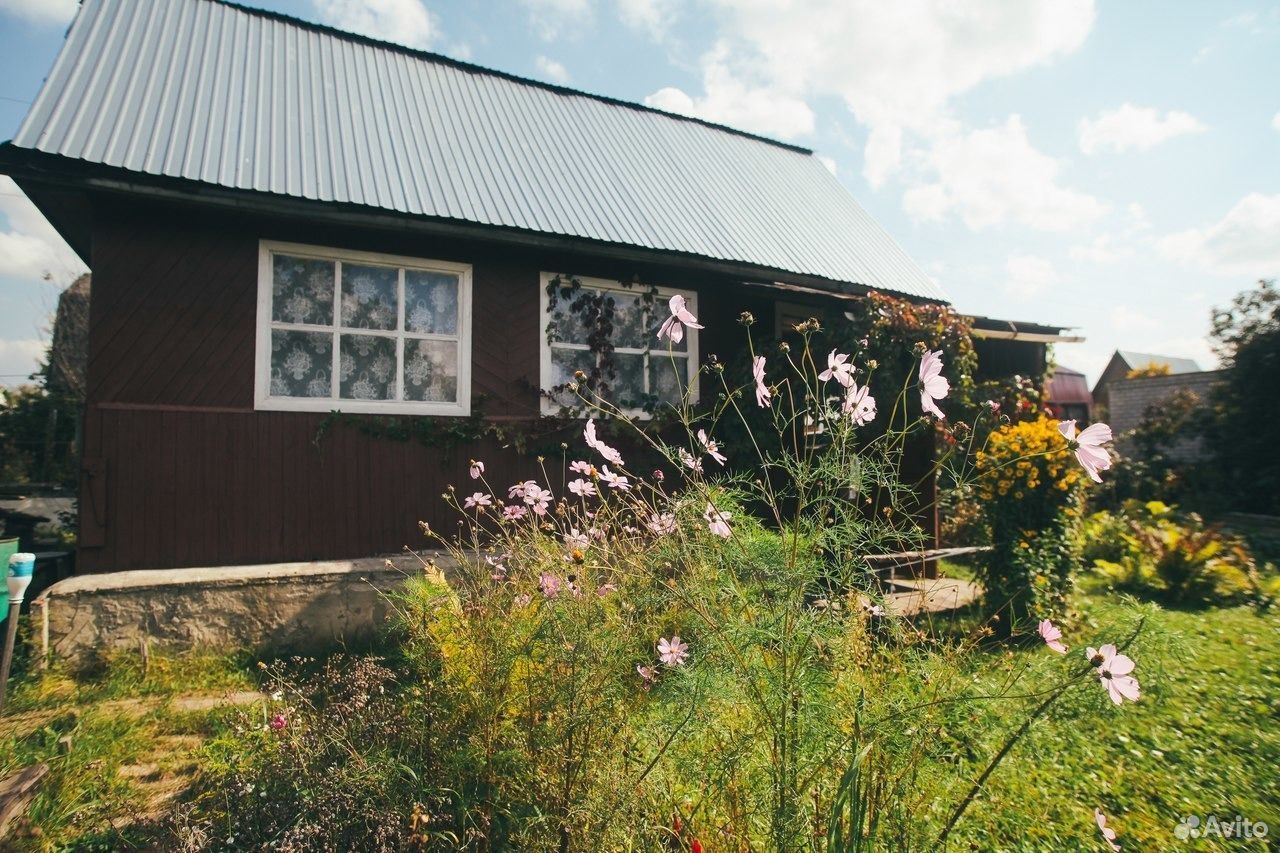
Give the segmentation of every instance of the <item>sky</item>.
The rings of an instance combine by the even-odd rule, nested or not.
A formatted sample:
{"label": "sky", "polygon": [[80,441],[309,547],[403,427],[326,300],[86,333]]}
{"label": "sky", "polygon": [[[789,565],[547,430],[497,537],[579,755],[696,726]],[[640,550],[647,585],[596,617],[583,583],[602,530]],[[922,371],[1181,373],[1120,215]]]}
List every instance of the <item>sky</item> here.
{"label": "sky", "polygon": [[[860,202],[966,313],[1076,327],[1088,341],[1058,346],[1056,360],[1096,378],[1115,348],[1195,358],[1205,369],[1216,365],[1206,334],[1211,310],[1261,278],[1280,277],[1280,3],[1182,0],[894,0],[386,0],[247,0],[254,5],[537,79],[698,117],[812,148]],[[35,367],[47,340],[58,291],[85,268],[7,177],[0,177],[0,384],[21,382]],[[0,0],[0,139],[12,138],[60,47],[77,0]]]}

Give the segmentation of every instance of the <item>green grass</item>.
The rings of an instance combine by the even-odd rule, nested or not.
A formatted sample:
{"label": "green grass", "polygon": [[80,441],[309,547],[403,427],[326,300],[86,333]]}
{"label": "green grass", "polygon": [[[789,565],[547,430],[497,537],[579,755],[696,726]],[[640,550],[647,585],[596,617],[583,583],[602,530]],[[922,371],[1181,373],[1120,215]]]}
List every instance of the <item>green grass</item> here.
{"label": "green grass", "polygon": [[153,656],[145,670],[136,655],[121,655],[77,669],[61,666],[42,672],[28,673],[13,683],[12,699],[0,721],[0,778],[17,769],[40,762],[48,764],[51,770],[9,849],[27,851],[110,851],[141,848],[155,840],[157,826],[139,818],[151,809],[157,788],[120,773],[121,767],[155,767],[157,776],[172,777],[175,771],[188,771],[199,738],[210,736],[222,729],[225,711],[175,711],[169,701],[182,694],[213,694],[253,688],[253,680],[243,657],[190,655],[179,658]]}
{"label": "green grass", "polygon": [[[1267,849],[1264,842],[1229,839],[1176,840],[1173,831],[1184,814],[1232,819],[1238,814],[1270,825],[1272,840],[1280,834],[1280,626],[1280,614],[1240,607],[1197,611],[1151,611],[1145,639],[1134,652],[1144,693],[1141,702],[1115,709],[1099,690],[1084,690],[1068,699],[1016,746],[977,799],[948,847],[956,851],[1105,851],[1092,817],[1095,806],[1107,812],[1125,850],[1237,851]],[[154,658],[145,674],[135,657],[124,656],[91,670],[46,672],[16,683],[10,715],[0,719],[0,775],[36,761],[47,761],[54,772],[30,815],[40,834],[14,849],[41,851],[125,850],[157,842],[156,827],[131,821],[148,796],[135,781],[121,777],[118,768],[143,762],[189,764],[207,754],[186,747],[166,755],[163,743],[206,739],[228,733],[229,712],[177,712],[167,701],[176,695],[252,688],[251,660],[235,657]],[[1089,640],[1120,635],[1133,618],[1133,607],[1088,580],[1076,598],[1077,618],[1067,631],[1071,664]],[[966,710],[953,737],[972,749],[965,772],[972,777],[1021,718],[1025,705],[992,703]],[[981,664],[993,680],[1033,659],[1039,668],[1057,663],[1041,644],[989,651]],[[71,735],[70,751],[58,746],[63,735]],[[928,850],[932,839],[921,839],[920,849]]]}
{"label": "green grass", "polygon": [[[1136,657],[1144,694],[1140,702],[1116,709],[1100,697],[1085,708],[1062,708],[1016,747],[994,775],[957,836],[953,849],[1032,851],[1105,850],[1092,818],[1095,806],[1107,813],[1126,850],[1265,850],[1280,832],[1280,662],[1280,614],[1239,607],[1198,611],[1157,611],[1149,620],[1149,631],[1159,640]],[[1269,824],[1271,837],[1267,841],[1212,838],[1181,842],[1172,833],[1185,815],[1233,820],[1236,815]],[[1086,639],[1120,618],[1123,606],[1109,593],[1096,589],[1077,598],[1082,618],[1066,639]],[[1014,659],[1048,653],[1041,645],[1011,652]],[[1081,654],[1083,643],[1076,640],[1069,654]],[[991,709],[992,718],[1000,718],[1003,709]]]}

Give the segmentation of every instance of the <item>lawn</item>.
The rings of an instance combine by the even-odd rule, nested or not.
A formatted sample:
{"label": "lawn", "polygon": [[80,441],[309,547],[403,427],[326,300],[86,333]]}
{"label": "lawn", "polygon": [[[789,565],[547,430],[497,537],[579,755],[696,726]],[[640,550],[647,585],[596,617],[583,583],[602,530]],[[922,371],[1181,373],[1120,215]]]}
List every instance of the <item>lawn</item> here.
{"label": "lawn", "polygon": [[[1263,850],[1267,841],[1217,838],[1180,842],[1173,833],[1183,815],[1233,820],[1237,815],[1280,828],[1280,614],[1241,607],[1198,611],[1158,611],[1149,617],[1148,630],[1162,637],[1163,660],[1139,660],[1144,692],[1141,702],[1118,709],[1064,705],[1032,729],[998,769],[953,840],[951,850],[1092,851],[1105,849],[1092,820],[1095,806],[1107,813],[1126,850]],[[35,761],[48,761],[53,772],[30,812],[31,826],[12,850],[53,851],[125,849],[165,844],[162,814],[210,757],[205,745],[217,734],[233,736],[242,712],[214,704],[218,698],[237,694],[253,714],[254,662],[232,657],[153,658],[145,673],[134,657],[124,656],[89,674],[55,671],[28,678],[16,687],[9,714],[0,721],[0,775]],[[1088,585],[1075,599],[1079,617],[1067,640],[1132,619],[1133,610],[1109,590]],[[977,756],[998,748],[997,725],[1007,730],[1018,709],[993,704],[966,709],[965,731]],[[979,677],[995,678],[1049,652],[1040,645],[987,652]]]}
{"label": "lawn", "polygon": [[[1069,712],[1034,729],[1030,739],[1020,744],[994,777],[959,838],[981,850],[1053,851],[1106,849],[1092,824],[1092,809],[1100,806],[1129,850],[1264,850],[1280,830],[1280,658],[1280,614],[1240,607],[1199,611],[1160,611],[1151,627],[1169,637],[1167,655],[1159,672],[1144,671],[1142,700],[1105,715],[1093,714],[1089,726],[1074,725]],[[1181,817],[1191,815],[1231,820],[1238,816],[1267,823],[1271,830],[1268,840],[1201,838],[1183,843],[1173,835]],[[1078,597],[1084,627],[1104,625],[1118,618],[1120,609],[1111,595],[1097,588]],[[1068,838],[1055,837],[1053,827],[1081,826],[1080,833]],[[1040,648],[1014,654],[1045,654]],[[1031,823],[1017,817],[1036,815]]]}

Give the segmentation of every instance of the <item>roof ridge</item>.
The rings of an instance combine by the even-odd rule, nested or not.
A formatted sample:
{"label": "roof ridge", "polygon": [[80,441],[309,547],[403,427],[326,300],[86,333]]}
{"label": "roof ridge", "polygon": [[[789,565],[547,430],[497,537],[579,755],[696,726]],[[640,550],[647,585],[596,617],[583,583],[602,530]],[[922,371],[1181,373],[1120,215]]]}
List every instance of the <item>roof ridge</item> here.
{"label": "roof ridge", "polygon": [[723,132],[810,156],[815,153],[812,149],[703,119],[668,111],[647,105],[538,80],[491,68],[433,52],[375,38],[304,19],[288,14],[246,5],[235,0],[202,0],[249,14],[286,23],[317,32],[401,53],[439,64],[447,65],[469,73],[489,75],[521,84],[550,91],[559,95],[583,97],[611,105],[663,116],[679,121],[693,123]]}

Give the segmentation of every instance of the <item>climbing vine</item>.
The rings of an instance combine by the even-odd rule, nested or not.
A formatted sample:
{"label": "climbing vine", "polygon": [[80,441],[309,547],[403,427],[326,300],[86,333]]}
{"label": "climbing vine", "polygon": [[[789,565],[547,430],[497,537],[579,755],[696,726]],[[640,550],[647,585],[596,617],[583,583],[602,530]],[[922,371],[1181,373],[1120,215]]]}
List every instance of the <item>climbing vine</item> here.
{"label": "climbing vine", "polygon": [[[619,391],[632,393],[636,390],[615,388],[618,376],[614,342],[617,302],[614,291],[586,286],[575,276],[557,274],[547,284],[546,291],[548,298],[545,332],[547,344],[561,341],[561,329],[577,327],[585,331],[585,343],[591,356],[589,369],[583,370],[571,380],[540,391],[541,395],[552,400],[563,400],[565,393],[575,386],[578,393],[589,398],[596,396],[617,399]],[[643,284],[636,275],[631,280],[619,282],[625,290],[637,290],[646,315],[651,313],[658,294],[657,286]],[[636,398],[626,401],[652,415],[657,403],[657,397],[640,392]],[[560,416],[569,418],[578,417],[583,406],[561,404]]]}

